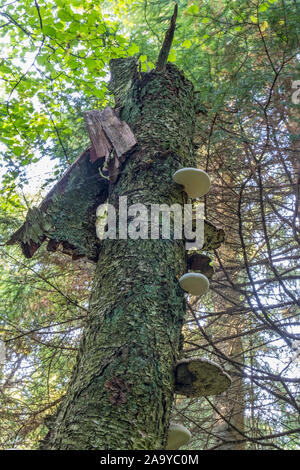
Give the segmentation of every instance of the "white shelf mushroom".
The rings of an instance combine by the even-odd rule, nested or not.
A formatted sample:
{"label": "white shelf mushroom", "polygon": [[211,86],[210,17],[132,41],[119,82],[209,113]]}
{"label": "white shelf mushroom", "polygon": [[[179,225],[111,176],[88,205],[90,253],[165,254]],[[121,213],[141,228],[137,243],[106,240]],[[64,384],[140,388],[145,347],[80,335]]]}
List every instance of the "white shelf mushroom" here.
{"label": "white shelf mushroom", "polygon": [[173,180],[178,184],[183,185],[186,192],[190,198],[195,198],[204,196],[209,191],[210,187],[210,178],[206,172],[200,169],[192,168],[186,167],[188,168],[183,168],[176,171],[173,176]]}
{"label": "white shelf mushroom", "polygon": [[194,358],[187,358],[178,362],[175,368],[175,392],[188,397],[192,397],[209,396],[221,394],[229,388],[231,384],[231,378],[218,364],[212,361],[196,357]]}
{"label": "white shelf mushroom", "polygon": [[209,287],[209,282],[206,276],[200,273],[196,273],[192,272],[191,273],[187,273],[182,276],[179,280],[179,283],[182,289],[189,293],[193,295],[202,295],[206,293],[208,291]]}
{"label": "white shelf mushroom", "polygon": [[168,432],[168,436],[166,450],[176,450],[180,448],[182,446],[188,443],[191,437],[191,434],[189,430],[182,425],[173,423],[170,423],[169,429]]}

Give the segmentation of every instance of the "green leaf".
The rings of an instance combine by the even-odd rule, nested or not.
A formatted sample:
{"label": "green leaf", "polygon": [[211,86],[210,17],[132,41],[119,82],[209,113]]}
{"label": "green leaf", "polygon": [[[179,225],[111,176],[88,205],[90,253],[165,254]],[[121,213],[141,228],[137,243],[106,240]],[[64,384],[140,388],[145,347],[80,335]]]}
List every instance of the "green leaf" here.
{"label": "green leaf", "polygon": [[12,71],[10,67],[8,66],[3,64],[3,66],[1,63],[0,68],[1,72],[10,73],[12,73]]}
{"label": "green leaf", "polygon": [[176,60],[176,56],[174,51],[172,51],[169,53],[168,60],[170,62],[175,62]]}
{"label": "green leaf", "polygon": [[45,25],[44,27],[43,25],[43,30],[44,34],[49,36],[54,37],[56,36],[56,29],[49,25]]}
{"label": "green leaf", "polygon": [[40,65],[44,65],[48,58],[47,56],[43,55],[39,55],[36,60],[36,62]]}
{"label": "green leaf", "polygon": [[139,51],[139,46],[134,43],[132,43],[127,50],[128,54],[130,55],[134,55],[138,53]]}
{"label": "green leaf", "polygon": [[57,14],[57,17],[64,21],[68,22],[69,21],[72,19],[70,15],[71,14],[69,14],[64,10],[66,9],[61,9],[63,10],[59,10]]}
{"label": "green leaf", "polygon": [[270,5],[266,4],[267,3],[262,3],[260,7],[259,6],[259,11],[262,12],[263,12],[269,9]]}
{"label": "green leaf", "polygon": [[192,43],[191,42],[190,40],[186,40],[182,43],[182,47],[186,48],[190,48]]}
{"label": "green leaf", "polygon": [[55,26],[57,30],[64,30],[65,28],[65,24],[62,22],[60,21],[56,23],[55,22]]}
{"label": "green leaf", "polygon": [[12,149],[13,153],[17,156],[19,157],[21,156],[23,152],[23,148],[18,146],[13,146]]}
{"label": "green leaf", "polygon": [[193,15],[196,15],[199,11],[199,7],[196,5],[191,5],[187,10],[187,12]]}

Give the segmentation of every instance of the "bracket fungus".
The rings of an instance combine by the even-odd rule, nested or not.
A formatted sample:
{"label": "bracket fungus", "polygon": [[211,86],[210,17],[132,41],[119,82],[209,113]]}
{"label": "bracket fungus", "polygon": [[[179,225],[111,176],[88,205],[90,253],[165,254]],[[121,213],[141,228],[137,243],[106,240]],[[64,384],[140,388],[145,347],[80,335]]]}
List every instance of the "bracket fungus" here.
{"label": "bracket fungus", "polygon": [[221,394],[229,388],[231,384],[231,378],[222,368],[222,367],[212,361],[202,359],[197,357],[195,358],[187,358],[180,361],[176,364],[175,371],[175,392],[188,397],[197,397],[215,395]]}
{"label": "bracket fungus", "polygon": [[188,443],[191,437],[191,434],[189,430],[182,425],[176,424],[171,422],[169,428],[168,432],[168,436],[166,450],[176,450],[180,448],[182,446]]}
{"label": "bracket fungus", "polygon": [[208,256],[202,254],[196,253],[192,253],[194,254],[188,254],[187,261],[188,270],[192,271],[193,272],[197,271],[201,273],[207,277],[209,279],[211,279],[214,273],[214,269],[212,263],[212,259]]}
{"label": "bracket fungus", "polygon": [[206,276],[200,273],[196,273],[192,272],[191,273],[187,273],[182,276],[179,280],[179,283],[182,289],[189,293],[193,295],[202,295],[206,293],[208,291],[209,287],[209,282]]}
{"label": "bracket fungus", "polygon": [[186,192],[190,198],[195,198],[204,196],[209,191],[210,187],[210,179],[207,173],[201,169],[191,168],[182,168],[175,172],[173,176],[173,180],[178,184],[183,185]]}

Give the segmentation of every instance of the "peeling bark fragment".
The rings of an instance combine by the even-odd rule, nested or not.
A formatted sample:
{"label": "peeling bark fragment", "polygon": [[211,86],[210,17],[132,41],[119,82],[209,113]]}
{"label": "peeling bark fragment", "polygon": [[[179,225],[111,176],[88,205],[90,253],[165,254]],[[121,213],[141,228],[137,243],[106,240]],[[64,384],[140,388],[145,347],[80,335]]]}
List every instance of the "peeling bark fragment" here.
{"label": "peeling bark fragment", "polygon": [[102,113],[98,110],[95,110],[84,113],[84,116],[89,135],[92,145],[91,162],[104,158],[106,161],[112,151],[112,145],[108,139],[107,139],[102,127],[100,117]]}
{"label": "peeling bark fragment", "polygon": [[126,122],[119,120],[116,114],[111,108],[107,107],[103,111],[95,110],[84,113],[86,123],[94,152],[93,153],[93,161],[104,158],[107,165],[111,184],[117,180],[119,169],[129,151],[136,145],[136,141],[132,132]]}
{"label": "peeling bark fragment", "polygon": [[119,120],[114,112],[111,108],[107,107],[101,113],[100,117],[102,126],[107,137],[111,143],[116,154],[119,160],[122,162],[125,160],[125,156],[136,144],[136,140],[134,135],[129,127],[126,122]]}

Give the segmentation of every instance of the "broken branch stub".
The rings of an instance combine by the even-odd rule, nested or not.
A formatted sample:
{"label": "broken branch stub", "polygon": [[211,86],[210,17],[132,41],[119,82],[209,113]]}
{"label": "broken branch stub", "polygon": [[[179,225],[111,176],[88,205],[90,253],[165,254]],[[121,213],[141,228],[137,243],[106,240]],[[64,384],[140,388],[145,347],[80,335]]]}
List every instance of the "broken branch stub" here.
{"label": "broken branch stub", "polygon": [[157,62],[156,67],[156,71],[163,72],[165,72],[168,58],[172,44],[176,25],[176,21],[177,17],[178,7],[177,2],[175,5],[173,14],[170,23],[170,25],[165,35],[164,41],[161,48]]}
{"label": "broken branch stub", "polygon": [[48,241],[47,250],[56,251],[61,244],[65,253],[72,254],[73,257],[85,256],[89,259],[94,261],[98,260],[99,246],[99,241],[96,237],[94,226],[96,207],[107,199],[108,181],[100,175],[104,161],[99,160],[92,164],[90,151],[89,147],[74,162],[46,196],[38,207],[29,209],[25,222],[11,237],[8,241],[8,245],[19,243],[25,256],[31,258],[44,241]]}

